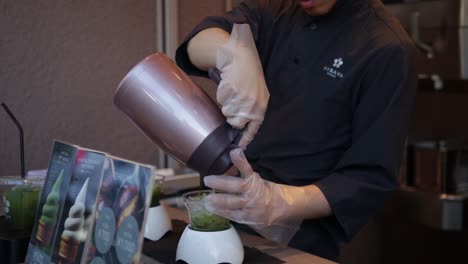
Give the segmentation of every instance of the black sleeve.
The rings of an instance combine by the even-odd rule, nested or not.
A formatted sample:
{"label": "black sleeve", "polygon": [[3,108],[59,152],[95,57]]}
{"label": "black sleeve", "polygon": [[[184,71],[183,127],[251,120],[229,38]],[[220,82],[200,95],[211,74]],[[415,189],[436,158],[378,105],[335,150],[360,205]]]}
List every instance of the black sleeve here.
{"label": "black sleeve", "polygon": [[319,181],[317,185],[325,195],[333,211],[333,216],[325,219],[321,223],[338,239],[342,241],[349,241],[367,223],[369,219],[378,209],[382,207],[385,201],[396,188],[396,179],[403,153],[404,144],[407,134],[410,114],[412,110],[416,87],[416,73],[414,61],[415,50],[412,45],[402,46],[395,46],[382,49],[369,63],[367,69],[357,87],[353,92],[353,103],[352,144],[339,161],[332,174]]}
{"label": "black sleeve", "polygon": [[256,1],[250,0],[252,1],[245,1],[224,16],[216,17],[218,16],[211,16],[206,18],[191,31],[185,38],[176,51],[176,64],[183,69],[187,74],[192,75],[207,77],[207,72],[201,70],[195,67],[191,62],[188,56],[187,49],[187,45],[191,38],[201,31],[208,28],[214,28],[214,27],[222,29],[229,33],[232,31],[233,24],[249,24],[255,41],[257,41],[258,37],[261,5]]}

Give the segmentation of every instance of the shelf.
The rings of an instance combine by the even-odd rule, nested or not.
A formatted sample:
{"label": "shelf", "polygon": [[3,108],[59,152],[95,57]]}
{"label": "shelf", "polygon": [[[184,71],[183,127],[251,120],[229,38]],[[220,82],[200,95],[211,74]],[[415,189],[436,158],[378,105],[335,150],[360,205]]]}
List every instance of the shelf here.
{"label": "shelf", "polygon": [[437,85],[438,85],[437,83],[430,79],[418,79],[418,92],[431,93],[441,93],[468,94],[468,80],[463,80],[445,79],[441,80],[443,82],[438,84],[442,85],[442,88],[438,89],[436,89]]}
{"label": "shelf", "polygon": [[458,195],[440,194],[425,192],[409,187],[400,187],[393,198],[392,201],[398,214],[403,216],[416,223],[445,231],[459,231],[468,230],[468,194]]}

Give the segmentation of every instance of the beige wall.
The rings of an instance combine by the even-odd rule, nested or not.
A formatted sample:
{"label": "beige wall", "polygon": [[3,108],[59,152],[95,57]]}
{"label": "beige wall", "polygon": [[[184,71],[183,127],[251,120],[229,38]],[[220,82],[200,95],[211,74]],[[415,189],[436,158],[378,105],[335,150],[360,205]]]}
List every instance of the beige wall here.
{"label": "beige wall", "polygon": [[[155,50],[155,0],[124,0],[102,1],[89,0],[73,1],[0,0],[0,101],[7,103],[24,127],[26,150],[26,169],[46,168],[53,139],[59,139],[134,160],[152,163],[156,160],[156,148],[113,106],[112,99],[113,93],[123,75],[137,62]],[[0,176],[19,174],[18,142],[16,130],[1,108],[0,113]]]}
{"label": "beige wall", "polygon": [[[0,101],[7,104],[23,125],[25,134],[26,157],[26,170],[46,168],[53,139],[58,139],[103,151],[132,160],[155,164],[158,160],[157,147],[132,125],[113,105],[112,98],[115,89],[124,74],[136,63],[147,55],[155,51],[156,41],[156,0],[138,0],[96,1],[92,0],[68,1],[0,0]],[[190,0],[179,0],[179,35],[180,41],[206,15],[219,15],[225,11],[225,1],[217,0],[194,1]],[[3,111],[0,111],[0,176],[18,174],[19,170],[18,138],[16,129]],[[201,78],[194,79],[213,96],[215,87],[211,81]]]}

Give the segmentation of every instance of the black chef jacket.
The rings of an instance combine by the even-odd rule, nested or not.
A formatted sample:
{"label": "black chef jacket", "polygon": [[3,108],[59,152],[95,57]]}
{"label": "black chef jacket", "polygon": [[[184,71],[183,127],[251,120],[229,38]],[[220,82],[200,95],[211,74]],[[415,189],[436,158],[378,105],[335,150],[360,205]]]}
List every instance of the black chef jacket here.
{"label": "black chef jacket", "polygon": [[331,12],[319,17],[308,16],[300,7],[294,6],[289,12],[277,14],[271,6],[261,3],[269,1],[247,1],[223,17],[208,17],[195,27],[176,52],[177,64],[190,74],[206,76],[206,72],[201,71],[193,66],[188,58],[186,47],[189,40],[198,32],[209,27],[217,27],[231,33],[233,23],[248,23],[251,28],[262,64],[270,98],[264,121],[255,138],[248,146],[245,153],[254,170],[267,180],[279,183],[298,186],[316,184],[324,194],[332,209],[333,216],[323,219],[304,221],[300,229],[290,242],[290,246],[333,260],[337,259],[339,242],[350,240],[377,210],[396,187],[396,176],[400,164],[416,87],[416,77],[414,63],[415,49],[410,39],[398,23],[378,0],[339,0]]}

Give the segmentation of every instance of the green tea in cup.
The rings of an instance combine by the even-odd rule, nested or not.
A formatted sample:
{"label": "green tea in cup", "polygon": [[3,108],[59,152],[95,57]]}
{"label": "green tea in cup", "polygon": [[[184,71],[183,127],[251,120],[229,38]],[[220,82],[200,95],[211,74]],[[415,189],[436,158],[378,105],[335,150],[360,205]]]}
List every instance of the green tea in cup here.
{"label": "green tea in cup", "polygon": [[207,231],[209,232],[226,230],[230,228],[230,220],[223,217],[213,213],[209,212],[205,207],[205,203],[204,198],[214,191],[206,190],[197,191],[189,192],[183,195],[185,205],[188,211],[190,223],[190,229],[198,231]]}
{"label": "green tea in cup", "polygon": [[163,183],[165,179],[165,177],[160,175],[154,175],[154,185],[152,193],[152,197],[150,205],[150,207],[155,207],[160,206],[161,191]]}
{"label": "green tea in cup", "polygon": [[5,210],[4,206],[5,200],[5,192],[18,185],[24,185],[26,181],[19,176],[0,176],[0,217],[4,218],[5,214]]}
{"label": "green tea in cup", "polygon": [[12,231],[25,232],[31,232],[34,221],[42,186],[28,183],[22,183],[24,184],[13,185],[5,190],[3,193],[3,204],[5,216],[8,224],[8,229]]}

